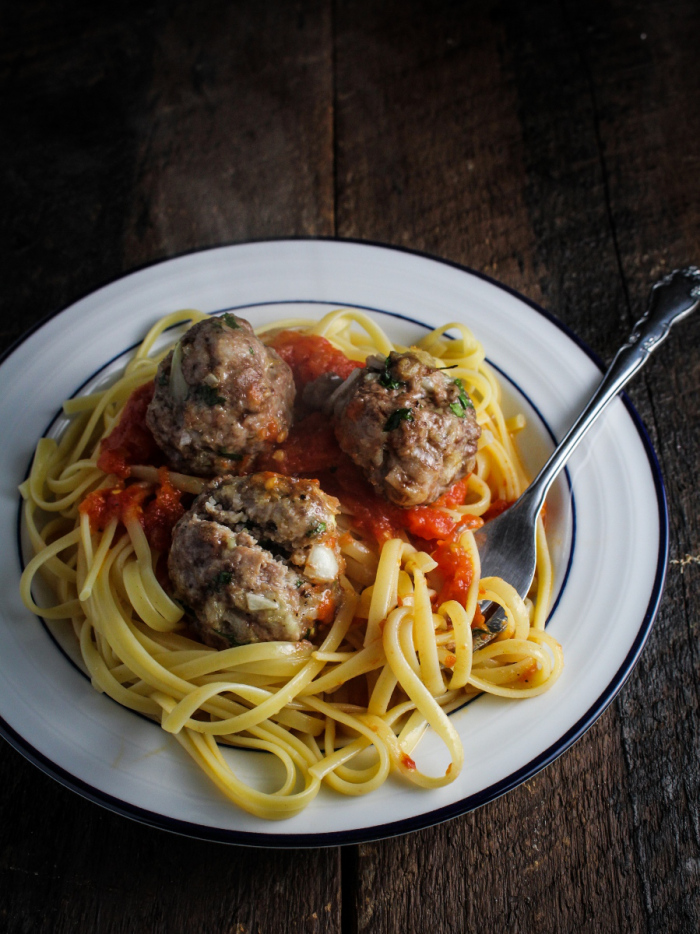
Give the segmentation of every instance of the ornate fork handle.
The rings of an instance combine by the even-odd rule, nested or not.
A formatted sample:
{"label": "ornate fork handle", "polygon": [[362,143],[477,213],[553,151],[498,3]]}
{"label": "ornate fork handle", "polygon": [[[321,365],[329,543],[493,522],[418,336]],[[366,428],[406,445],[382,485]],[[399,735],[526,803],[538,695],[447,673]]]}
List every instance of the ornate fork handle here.
{"label": "ornate fork handle", "polygon": [[602,411],[636,372],[643,366],[651,352],[666,338],[672,325],[692,313],[700,304],[700,268],[692,266],[675,270],[654,285],[651,292],[647,311],[636,324],[628,340],[617,353],[598,388],[581,414],[523,496],[530,498],[532,509],[537,510],[542,503],[552,483],[588,429]]}

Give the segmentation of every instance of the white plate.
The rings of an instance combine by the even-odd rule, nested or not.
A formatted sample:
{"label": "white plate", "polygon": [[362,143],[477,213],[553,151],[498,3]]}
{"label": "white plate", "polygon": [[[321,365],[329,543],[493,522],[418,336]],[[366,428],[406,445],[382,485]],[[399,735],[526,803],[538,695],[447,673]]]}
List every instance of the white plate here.
{"label": "white plate", "polygon": [[[112,283],[57,314],[25,337],[0,364],[0,412],[2,419],[0,530],[5,561],[0,580],[0,728],[7,739],[44,771],[85,796],[123,814],[163,828],[203,838],[265,846],[314,846],[370,840],[431,825],[486,803],[523,782],[567,749],[600,715],[629,675],[649,632],[661,594],[667,558],[667,523],[664,493],[657,462],[643,426],[627,400],[616,400],[574,455],[569,466],[570,488],[560,479],[551,510],[558,599],[547,628],[564,646],[566,670],[549,693],[522,702],[483,697],[452,715],[467,750],[464,772],[451,786],[434,791],[419,790],[393,778],[371,796],[348,799],[323,791],[306,812],[288,821],[269,823],[242,813],[222,797],[169,735],[95,691],[41,622],[26,611],[17,595],[21,565],[17,485],[25,475],[36,441],[52,423],[62,402],[135,344],[158,317],[177,308],[196,307],[208,312],[234,309],[255,324],[285,316],[322,313],[331,307],[348,306],[371,310],[394,337],[407,343],[430,327],[458,319],[468,324],[485,346],[489,361],[503,372],[508,407],[525,409],[531,423],[523,443],[531,469],[541,465],[552,436],[560,438],[601,376],[592,354],[547,313],[509,290],[469,270],[407,251],[347,241],[296,240],[258,243],[212,249],[157,264]],[[269,758],[257,753],[227,750],[240,776],[259,774],[266,785]],[[438,740],[428,735],[418,750],[418,760],[437,770],[443,755]]]}

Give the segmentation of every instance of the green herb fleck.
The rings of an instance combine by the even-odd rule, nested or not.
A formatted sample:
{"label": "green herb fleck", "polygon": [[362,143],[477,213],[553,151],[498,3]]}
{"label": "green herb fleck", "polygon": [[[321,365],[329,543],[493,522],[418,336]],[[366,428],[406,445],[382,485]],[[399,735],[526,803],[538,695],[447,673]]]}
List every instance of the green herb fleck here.
{"label": "green herb fleck", "polygon": [[379,378],[378,382],[385,388],[392,390],[400,389],[406,385],[406,383],[395,379],[391,373],[389,356],[385,360],[384,369]]}
{"label": "green herb fleck", "polygon": [[157,380],[158,386],[164,386],[168,385],[169,381],[169,377],[163,370],[158,375]]}
{"label": "green herb fleck", "polygon": [[466,391],[463,384],[462,379],[458,378],[453,381],[459,390],[458,401],[449,405],[450,409],[457,417],[464,418],[466,414],[467,409],[474,408],[473,404]]}
{"label": "green herb fleck", "polygon": [[401,408],[396,410],[390,415],[385,424],[383,430],[385,432],[389,432],[397,429],[402,421],[415,421],[409,408]]}
{"label": "green herb fleck", "polygon": [[229,452],[222,450],[219,452],[219,456],[224,457],[230,460],[239,461],[243,459],[243,454],[234,452]]}
{"label": "green herb fleck", "polygon": [[195,390],[195,394],[198,399],[207,405],[212,406],[225,403],[226,399],[218,394],[215,388],[205,383],[202,383],[197,386]]}
{"label": "green herb fleck", "polygon": [[212,588],[215,590],[219,590],[223,587],[231,583],[232,579],[232,572],[228,571],[220,571],[212,581]]}
{"label": "green herb fleck", "polygon": [[318,522],[315,526],[311,527],[306,533],[306,537],[314,537],[321,534],[326,531],[327,526],[326,522]]}
{"label": "green herb fleck", "polygon": [[455,384],[459,387],[460,391],[460,400],[465,407],[474,408],[473,404],[464,387],[463,382],[460,378],[454,380]]}
{"label": "green herb fleck", "polygon": [[232,314],[226,313],[222,316],[225,323],[229,328],[234,329],[241,329],[241,325],[237,321],[236,317]]}
{"label": "green herb fleck", "polygon": [[303,586],[303,582],[301,579],[297,579],[295,583],[295,586],[297,589]]}
{"label": "green herb fleck", "polygon": [[252,355],[256,354],[255,353],[254,349],[251,347],[249,347],[249,353]]}

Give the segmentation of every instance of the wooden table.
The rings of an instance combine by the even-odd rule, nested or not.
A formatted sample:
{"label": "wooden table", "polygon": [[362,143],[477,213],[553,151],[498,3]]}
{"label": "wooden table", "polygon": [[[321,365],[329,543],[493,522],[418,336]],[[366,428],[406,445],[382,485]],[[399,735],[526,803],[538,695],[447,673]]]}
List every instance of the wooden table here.
{"label": "wooden table", "polygon": [[[28,0],[5,8],[2,32],[2,343],[6,346],[46,315],[129,270],[188,250],[255,239],[315,235],[365,239],[418,249],[483,271],[547,307],[607,361],[642,311],[651,281],[676,266],[700,261],[700,6],[691,0],[478,2],[283,0],[196,3],[128,2],[116,5]],[[700,445],[700,315],[678,327],[629,392],[656,446],[666,483],[671,517],[671,562],[661,610],[640,663],[613,704],[572,750],[520,788],[475,812],[434,828],[380,842],[323,850],[269,851],[187,840],[118,817],[61,787],[3,743],[0,770],[0,928],[7,932],[251,932],[322,931],[695,932],[700,926],[699,731]]]}

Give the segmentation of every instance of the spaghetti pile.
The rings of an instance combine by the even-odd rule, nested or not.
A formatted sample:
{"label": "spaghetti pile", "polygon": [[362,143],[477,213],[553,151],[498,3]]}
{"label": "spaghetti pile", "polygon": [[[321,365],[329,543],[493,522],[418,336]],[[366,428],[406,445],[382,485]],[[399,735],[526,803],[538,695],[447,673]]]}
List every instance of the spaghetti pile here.
{"label": "spaghetti pile", "polygon": [[[505,580],[481,577],[473,530],[517,497],[527,483],[512,438],[525,425],[522,415],[506,420],[500,407],[500,388],[484,359],[483,348],[463,324],[448,324],[426,335],[416,346],[434,356],[469,393],[482,431],[474,470],[453,495],[443,496],[434,507],[391,511],[383,524],[370,521],[356,497],[341,498],[341,544],[346,564],[341,605],[332,622],[311,641],[257,643],[216,650],[203,645],[183,624],[183,608],[170,597],[163,567],[170,525],[185,508],[180,500],[202,491],[204,480],[170,471],[144,456],[137,430],[129,463],[105,456],[104,440],[129,418],[173,341],[164,346],[172,328],[190,325],[207,316],[190,310],[169,314],[153,326],[120,377],[105,389],[64,403],[68,423],[58,439],[39,440],[29,477],[22,486],[24,521],[35,555],[22,574],[21,595],[28,609],[45,619],[70,621],[93,686],[128,708],[153,719],[172,734],[226,796],[249,813],[268,819],[291,817],[310,803],[323,784],[345,795],[362,795],[380,787],[393,770],[415,785],[432,789],[456,780],[464,763],[462,742],[447,714],[481,691],[517,699],[549,690],[562,669],[562,649],[543,629],[551,595],[552,575],[543,522],[539,520],[537,575],[530,598],[523,600]],[[339,309],[317,322],[295,318],[258,329],[264,342],[283,331],[324,338],[350,361],[401,351],[370,318],[358,312]],[[273,792],[252,787],[235,774],[221,747],[226,744],[267,751],[282,765],[282,776]],[[445,773],[434,775],[419,768],[411,755],[428,726],[443,740],[451,761]],[[506,627],[492,642],[479,608],[484,601],[493,601],[505,609]],[[38,571],[49,581],[57,602],[39,607],[31,592]],[[94,503],[109,503],[118,498],[120,508],[96,517]],[[406,515],[406,527],[397,527],[397,513]]]}

